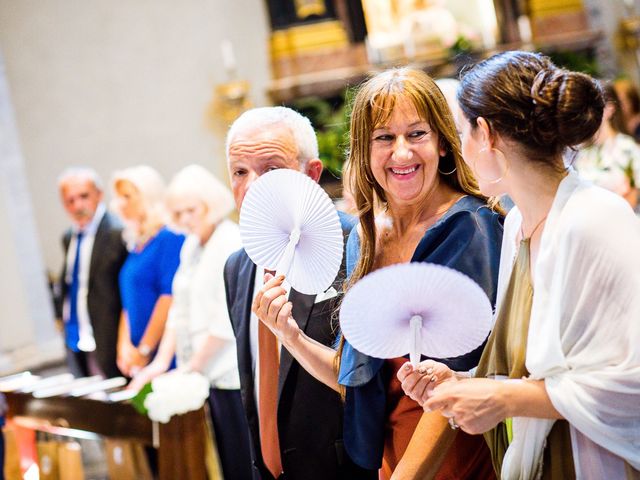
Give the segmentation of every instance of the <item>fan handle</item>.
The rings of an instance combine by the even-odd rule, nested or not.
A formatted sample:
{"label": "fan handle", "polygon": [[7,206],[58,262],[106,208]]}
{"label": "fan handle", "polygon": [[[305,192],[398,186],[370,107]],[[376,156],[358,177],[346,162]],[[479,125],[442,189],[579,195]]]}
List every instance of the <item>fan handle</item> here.
{"label": "fan handle", "polygon": [[409,354],[411,363],[414,368],[416,368],[421,358],[421,340],[422,318],[420,315],[415,315],[410,318],[411,339],[410,350]]}
{"label": "fan handle", "polygon": [[294,255],[296,247],[299,243],[301,232],[299,228],[294,228],[289,237],[289,241],[276,267],[277,275],[284,274],[282,275],[288,276],[293,260]]}

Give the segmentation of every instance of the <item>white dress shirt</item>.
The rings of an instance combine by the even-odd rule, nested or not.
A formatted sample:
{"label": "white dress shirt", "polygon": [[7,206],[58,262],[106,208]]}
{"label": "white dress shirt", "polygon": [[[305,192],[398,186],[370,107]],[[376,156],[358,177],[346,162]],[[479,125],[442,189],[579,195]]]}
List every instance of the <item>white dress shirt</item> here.
{"label": "white dress shirt", "polygon": [[[91,259],[95,235],[106,211],[104,204],[100,202],[90,223],[82,230],[83,238],[80,247],[80,251],[78,279],[79,285],[77,297],[77,311],[79,335],[78,349],[85,352],[95,351],[96,347],[87,301]],[[65,281],[67,285],[71,285],[77,247],[77,237],[80,230],[74,227],[66,255],[66,276]],[[69,321],[70,310],[69,297],[67,294],[63,306],[63,318],[65,322]]]}
{"label": "white dress shirt", "polygon": [[169,313],[167,326],[174,329],[176,336],[176,350],[178,366],[185,365],[189,362],[194,352],[198,350],[210,335],[225,341],[225,345],[209,360],[203,372],[209,379],[213,387],[220,389],[240,389],[235,338],[227,308],[223,274],[224,266],[228,256],[242,246],[238,226],[229,220],[224,220],[217,227],[203,248],[200,244],[200,239],[194,235],[187,236],[180,254],[181,261],[174,277],[172,289],[173,299]]}

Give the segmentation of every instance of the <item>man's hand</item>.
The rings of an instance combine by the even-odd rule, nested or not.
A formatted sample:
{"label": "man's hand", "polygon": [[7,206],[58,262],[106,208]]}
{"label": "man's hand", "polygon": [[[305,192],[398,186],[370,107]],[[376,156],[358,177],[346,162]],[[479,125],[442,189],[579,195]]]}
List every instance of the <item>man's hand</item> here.
{"label": "man's hand", "polygon": [[264,277],[264,285],[257,294],[252,305],[252,310],[263,323],[268,326],[284,346],[290,345],[296,340],[300,333],[300,330],[296,322],[291,316],[293,305],[288,301],[286,290],[281,286],[285,278],[283,274],[275,278],[271,273],[266,273]]}

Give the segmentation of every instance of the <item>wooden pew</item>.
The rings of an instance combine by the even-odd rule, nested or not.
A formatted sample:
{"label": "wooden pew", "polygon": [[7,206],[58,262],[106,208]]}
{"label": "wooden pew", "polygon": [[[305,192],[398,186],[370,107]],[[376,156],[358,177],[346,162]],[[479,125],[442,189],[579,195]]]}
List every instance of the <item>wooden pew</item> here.
{"label": "wooden pew", "polygon": [[10,392],[5,392],[9,408],[7,417],[20,426],[32,429],[63,435],[76,436],[73,430],[90,432],[112,439],[132,440],[158,448],[158,467],[160,480],[174,480],[178,478],[193,480],[207,479],[205,462],[206,420],[204,408],[179,416],[175,416],[166,424],[155,424],[147,417],[137,412],[130,403],[120,402],[107,402],[84,397],[59,396],[47,398],[35,398],[32,393]]}

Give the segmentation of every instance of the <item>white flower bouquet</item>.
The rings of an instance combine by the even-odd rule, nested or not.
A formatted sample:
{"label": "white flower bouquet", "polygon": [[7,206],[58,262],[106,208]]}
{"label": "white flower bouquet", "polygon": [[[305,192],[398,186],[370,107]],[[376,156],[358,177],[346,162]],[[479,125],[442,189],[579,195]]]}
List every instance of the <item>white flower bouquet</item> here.
{"label": "white flower bouquet", "polygon": [[144,409],[151,420],[162,423],[168,423],[172,416],[178,415],[197,410],[203,406],[209,395],[210,384],[207,378],[196,372],[187,373],[175,370],[154,378],[150,385],[150,391],[145,388],[140,393],[146,394],[142,402]]}

